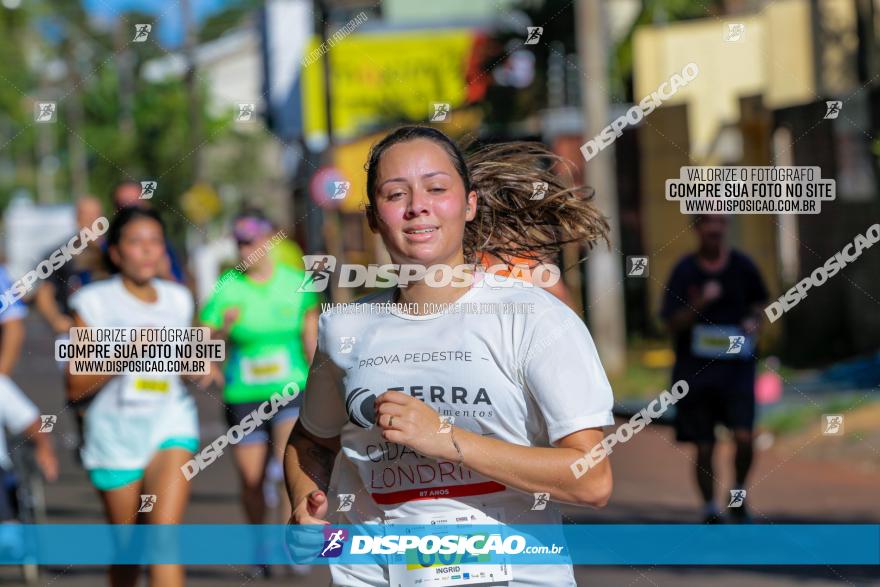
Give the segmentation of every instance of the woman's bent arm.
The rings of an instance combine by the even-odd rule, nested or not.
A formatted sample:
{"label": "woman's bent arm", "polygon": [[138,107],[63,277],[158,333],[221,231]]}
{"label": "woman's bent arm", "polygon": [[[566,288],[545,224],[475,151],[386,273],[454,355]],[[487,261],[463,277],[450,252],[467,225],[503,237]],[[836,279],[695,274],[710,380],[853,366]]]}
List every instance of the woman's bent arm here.
{"label": "woman's bent arm", "polygon": [[333,438],[320,438],[309,433],[298,419],[292,431],[285,451],[284,462],[285,477],[288,494],[294,510],[293,516],[296,523],[311,523],[307,520],[297,518],[298,507],[304,499],[314,492],[318,491],[326,493],[335,459],[340,449],[340,441],[338,436]]}
{"label": "woman's bent arm", "polygon": [[[89,375],[73,374],[74,361],[68,362],[68,373],[66,389],[67,391],[67,398],[72,401],[81,400],[96,394],[100,391],[102,387],[116,375],[111,375],[97,374]],[[74,326],[83,328],[88,326],[76,313],[74,316]]]}
{"label": "woman's bent arm", "polygon": [[[562,438],[554,448],[527,447],[484,436],[456,428],[454,432],[456,441],[464,457],[464,466],[498,482],[530,493],[547,492],[556,501],[599,507],[605,506],[612,492],[612,475],[608,458],[599,462],[578,479],[573,472],[572,465],[603,439],[602,429],[589,429],[579,431]],[[452,446],[451,456],[458,460],[457,452]]]}
{"label": "woman's bent arm", "polygon": [[466,467],[500,483],[529,493],[548,492],[555,501],[602,507],[608,502],[612,487],[611,469],[607,459],[600,460],[584,474],[576,475],[573,466],[603,440],[602,428],[583,429],[560,438],[554,447],[529,447],[491,438],[455,427],[447,432],[441,432],[441,421],[438,413],[419,400],[396,391],[388,391],[377,399],[377,423],[383,429],[382,435],[385,440],[405,445],[428,457],[462,463]]}

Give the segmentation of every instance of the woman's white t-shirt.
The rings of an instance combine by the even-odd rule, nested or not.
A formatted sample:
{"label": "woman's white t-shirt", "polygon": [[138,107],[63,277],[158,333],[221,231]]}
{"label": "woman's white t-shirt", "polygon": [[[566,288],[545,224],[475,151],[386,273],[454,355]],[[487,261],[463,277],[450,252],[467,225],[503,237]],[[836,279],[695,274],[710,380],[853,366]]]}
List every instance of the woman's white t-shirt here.
{"label": "woman's white t-shirt", "polygon": [[[89,405],[84,418],[84,443],[82,451],[84,468],[135,469],[145,468],[163,440],[174,437],[198,438],[197,413],[193,399],[176,374],[130,373],[115,376],[106,383]],[[154,303],[145,302],[132,295],[123,285],[121,277],[117,276],[85,286],[71,297],[70,306],[89,327],[162,327],[187,328],[192,325],[194,306],[191,294],[185,287],[169,281],[156,279],[151,282],[158,295]]]}
{"label": "woman's white t-shirt", "polygon": [[[408,448],[382,440],[379,426],[373,426],[373,399],[391,388],[418,398],[445,416],[453,416],[456,427],[518,445],[547,447],[575,431],[612,425],[613,396],[591,336],[579,317],[551,294],[512,278],[487,274],[481,287],[473,287],[458,300],[459,306],[488,313],[448,313],[423,316],[379,311],[376,305],[391,301],[393,289],[363,298],[358,304],[373,304],[377,312],[326,311],[320,318],[318,348],[306,390],[301,418],[304,427],[319,438],[341,437],[341,449],[334,466],[330,486],[330,512],[336,510],[338,494],[355,494],[353,507],[330,521],[342,524],[377,523],[475,508],[490,514],[498,511],[504,524],[562,524],[559,510],[552,502],[545,510],[532,510],[535,496],[497,483],[453,462],[424,458]],[[574,585],[571,566],[514,565],[512,585]],[[387,567],[360,565],[331,565],[334,582],[347,585],[388,585]],[[534,313],[498,313],[515,307],[520,310],[532,308]]]}

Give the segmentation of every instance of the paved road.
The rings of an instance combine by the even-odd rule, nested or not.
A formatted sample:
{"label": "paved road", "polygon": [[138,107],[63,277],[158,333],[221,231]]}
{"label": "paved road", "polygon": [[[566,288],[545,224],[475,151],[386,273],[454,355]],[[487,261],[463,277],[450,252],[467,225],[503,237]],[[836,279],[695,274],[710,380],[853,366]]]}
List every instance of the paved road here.
{"label": "paved road", "polygon": [[[758,523],[836,522],[841,523],[880,523],[880,508],[877,504],[879,482],[875,473],[862,472],[846,464],[815,463],[794,458],[787,461],[769,451],[759,455],[748,499]],[[691,483],[690,452],[672,442],[669,428],[650,427],[614,451],[615,493],[610,505],[601,511],[572,508],[565,511],[569,521],[608,523],[666,523],[699,521],[697,496]],[[723,568],[577,567],[576,572],[579,585],[666,586],[730,586],[779,587],[807,583],[813,586],[848,585],[880,585],[880,569],[840,567],[785,568]],[[47,490],[50,523],[103,523],[98,500],[66,444],[70,444],[73,421],[64,414],[53,432],[61,459],[61,479]],[[29,335],[25,352],[14,377],[45,413],[62,413],[60,375],[51,357],[51,333],[33,316],[28,323]],[[193,497],[186,518],[186,523],[244,523],[238,504],[236,482],[230,458],[222,458],[194,479]],[[189,586],[198,587],[221,585],[299,585],[305,587],[328,585],[329,574],[325,568],[316,568],[308,578],[283,574],[267,581],[249,578],[245,567],[230,565],[213,567],[194,567],[189,570]],[[54,587],[91,587],[105,583],[103,568],[90,567],[52,567],[44,569],[39,584]],[[203,442],[225,431],[217,398],[198,394]],[[17,569],[0,567],[0,585],[19,585]],[[721,471],[722,488],[729,485],[729,471]],[[729,447],[724,446],[722,458],[729,463]]]}

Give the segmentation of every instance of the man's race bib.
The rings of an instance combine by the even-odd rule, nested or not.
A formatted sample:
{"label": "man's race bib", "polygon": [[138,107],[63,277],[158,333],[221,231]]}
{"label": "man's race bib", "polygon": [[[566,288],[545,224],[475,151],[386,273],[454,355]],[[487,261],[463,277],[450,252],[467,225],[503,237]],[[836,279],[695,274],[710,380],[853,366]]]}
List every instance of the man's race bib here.
{"label": "man's race bib", "polygon": [[277,382],[290,376],[291,368],[289,355],[285,350],[280,350],[270,355],[251,358],[241,357],[241,369],[242,381],[247,384],[252,385]]}
{"label": "man's race bib", "polygon": [[746,333],[739,327],[735,325],[718,325],[698,324],[693,327],[691,337],[691,353],[697,357],[721,360],[748,360],[754,358],[754,337]]}
{"label": "man's race bib", "polygon": [[[389,565],[389,578],[391,587],[414,587],[418,585],[444,586],[449,585],[469,585],[507,581],[511,581],[513,577],[510,564],[506,562],[488,564],[480,562],[490,560],[490,556],[466,553],[459,554],[421,553],[416,549],[410,549],[405,555],[406,565]],[[468,535],[467,525],[490,525],[502,523],[503,512],[499,509],[488,509],[484,511],[468,508],[440,514],[409,516],[387,521],[389,525],[399,524],[410,525],[437,525],[437,535],[453,534]],[[491,560],[498,560],[499,555],[492,555]]]}

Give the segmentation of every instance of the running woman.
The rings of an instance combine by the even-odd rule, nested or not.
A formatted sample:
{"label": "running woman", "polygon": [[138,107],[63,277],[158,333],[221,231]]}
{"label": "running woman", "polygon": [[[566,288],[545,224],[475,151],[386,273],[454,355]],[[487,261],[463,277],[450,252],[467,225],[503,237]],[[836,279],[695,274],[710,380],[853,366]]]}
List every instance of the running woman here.
{"label": "running woman", "polygon": [[[613,479],[607,459],[577,479],[570,465],[603,439],[602,426],[612,425],[612,392],[591,338],[580,317],[552,295],[512,277],[483,274],[484,287],[429,287],[425,280],[365,297],[359,303],[396,302],[416,305],[417,314],[391,307],[391,312],[326,312],[320,318],[317,350],[308,381],[303,410],[289,441],[285,465],[294,524],[429,523],[454,516],[511,524],[561,524],[560,503],[602,507],[610,497]],[[486,147],[467,159],[445,134],[429,127],[399,128],[373,146],[367,168],[368,222],[381,236],[394,264],[474,264],[478,252],[505,242],[514,256],[518,246],[550,259],[564,242],[591,243],[605,237],[608,225],[584,195],[569,190],[563,197],[529,202],[534,181],[546,181],[556,190],[557,181],[540,162],[552,153],[529,143]],[[408,568],[380,564],[330,565],[334,586],[413,585],[416,581]],[[571,565],[513,565],[508,585],[575,585]],[[424,303],[532,303],[534,313],[423,313]],[[471,169],[478,165],[495,166],[479,185],[472,181]],[[545,509],[533,509],[538,493],[550,494]]]}
{"label": "running woman", "polygon": [[[70,375],[69,399],[75,401],[95,395],[84,415],[83,464],[100,495],[108,522],[112,524],[146,523],[153,524],[180,524],[189,496],[189,484],[183,480],[180,470],[197,449],[199,436],[195,402],[177,375],[135,372],[118,375]],[[194,305],[190,292],[181,285],[157,278],[165,257],[165,228],[158,214],[150,209],[132,207],[120,210],[111,223],[107,235],[107,252],[114,274],[112,278],[85,286],[69,299],[77,327],[191,327]],[[155,565],[150,568],[151,584],[174,587],[184,585],[185,571],[180,565]],[[112,566],[110,570],[110,582],[113,587],[135,585],[139,574],[138,566]],[[155,505],[149,513],[139,513],[143,495]]]}
{"label": "running woman", "polygon": [[[231,428],[291,382],[304,389],[310,362],[314,353],[317,330],[319,296],[313,292],[297,293],[305,277],[304,272],[279,263],[269,251],[280,241],[271,222],[258,210],[242,212],[234,222],[233,233],[240,252],[241,264],[222,275],[200,314],[201,322],[217,331],[217,336],[227,339],[227,358],[224,375],[215,379],[224,386],[225,420]],[[300,409],[301,398],[299,397],[279,411],[269,422],[264,422],[232,448],[241,486],[241,501],[249,524],[262,524],[265,518],[266,506],[263,487],[272,458],[277,464],[283,460],[284,448]],[[290,507],[285,495],[280,510],[284,520],[290,517]],[[280,473],[274,481],[281,481]]]}

